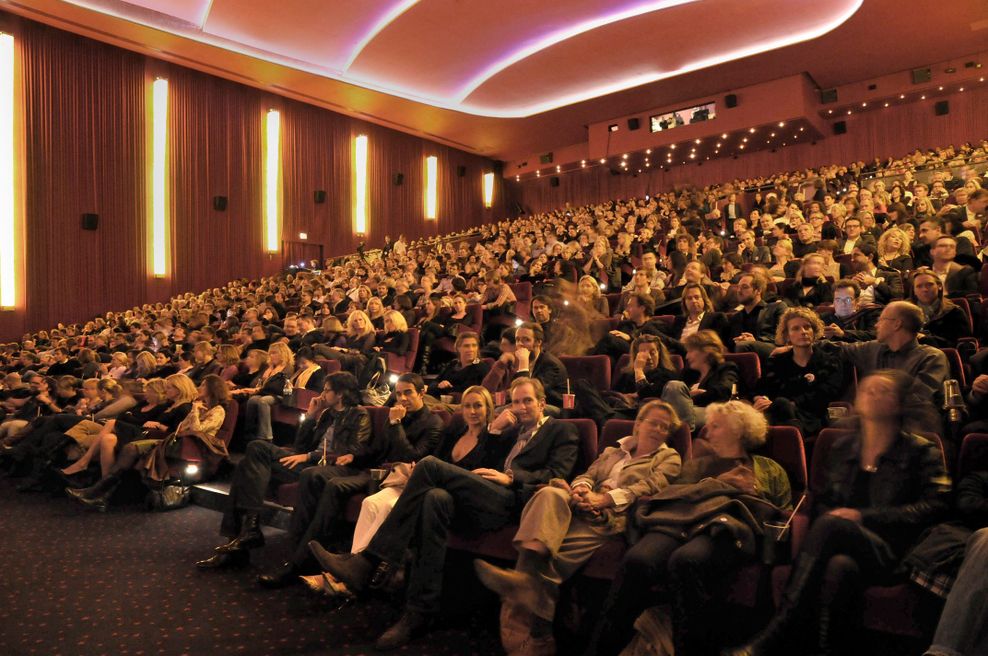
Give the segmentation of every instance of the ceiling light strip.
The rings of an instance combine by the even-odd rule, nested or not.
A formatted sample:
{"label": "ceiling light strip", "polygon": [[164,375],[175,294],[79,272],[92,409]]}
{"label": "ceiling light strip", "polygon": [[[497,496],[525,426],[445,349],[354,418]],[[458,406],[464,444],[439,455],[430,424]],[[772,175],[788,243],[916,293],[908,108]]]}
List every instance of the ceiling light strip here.
{"label": "ceiling light strip", "polygon": [[373,27],[363,36],[351,53],[342,68],[344,73],[351,67],[356,59],[371,41],[399,17],[419,2],[419,0],[403,0],[394,6],[375,23]]}

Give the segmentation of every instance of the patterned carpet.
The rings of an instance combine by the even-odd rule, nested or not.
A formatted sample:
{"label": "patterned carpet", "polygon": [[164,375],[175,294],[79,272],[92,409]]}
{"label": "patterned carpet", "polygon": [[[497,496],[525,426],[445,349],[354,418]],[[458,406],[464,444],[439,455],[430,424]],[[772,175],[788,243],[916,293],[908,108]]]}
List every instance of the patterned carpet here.
{"label": "patterned carpet", "polygon": [[[259,568],[279,562],[286,547],[283,533],[273,532],[257,563],[248,570],[200,573],[193,562],[208,555],[217,543],[218,513],[194,506],[167,513],[148,513],[136,505],[116,505],[106,514],[82,511],[69,498],[15,492],[10,481],[0,481],[0,542],[3,558],[0,567],[0,654],[7,656],[102,655],[178,655],[371,654],[373,640],[396,619],[397,607],[380,599],[337,608],[297,587],[279,591],[262,590],[252,581]],[[496,631],[497,612],[490,597],[460,576],[451,576],[457,614],[428,636],[396,653],[440,655],[481,655],[501,653]]]}

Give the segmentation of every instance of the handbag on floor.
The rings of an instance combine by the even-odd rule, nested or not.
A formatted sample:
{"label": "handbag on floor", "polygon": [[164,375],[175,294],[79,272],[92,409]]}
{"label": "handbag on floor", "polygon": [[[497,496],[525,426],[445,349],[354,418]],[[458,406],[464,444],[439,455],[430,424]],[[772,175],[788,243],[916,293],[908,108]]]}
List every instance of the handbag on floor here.
{"label": "handbag on floor", "polygon": [[152,489],[148,494],[146,498],[146,505],[149,511],[160,511],[160,512],[182,508],[188,505],[190,501],[191,491],[190,487],[174,484],[169,484],[156,489]]}

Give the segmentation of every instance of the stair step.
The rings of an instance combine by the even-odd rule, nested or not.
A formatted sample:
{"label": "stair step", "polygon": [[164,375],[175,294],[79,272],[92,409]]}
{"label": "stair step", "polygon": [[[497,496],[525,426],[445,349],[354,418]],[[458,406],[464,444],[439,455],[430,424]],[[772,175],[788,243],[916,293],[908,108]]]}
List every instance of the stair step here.
{"label": "stair step", "polygon": [[[227,508],[229,503],[228,498],[231,485],[230,481],[210,481],[192,486],[191,495],[191,501],[196,505],[219,512],[224,512]],[[263,525],[282,530],[288,530],[290,523],[292,508],[283,506],[272,501],[266,501],[260,517]]]}

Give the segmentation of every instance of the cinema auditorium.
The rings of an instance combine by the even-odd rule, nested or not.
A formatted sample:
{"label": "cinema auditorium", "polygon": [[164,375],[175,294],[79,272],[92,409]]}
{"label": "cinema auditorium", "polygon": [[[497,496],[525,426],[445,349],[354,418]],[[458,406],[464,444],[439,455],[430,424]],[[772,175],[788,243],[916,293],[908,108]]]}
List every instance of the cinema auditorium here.
{"label": "cinema auditorium", "polygon": [[0,552],[0,654],[12,656],[250,656],[394,653],[436,656],[988,656],[988,5],[978,0],[912,3],[895,0],[281,0],[0,0]]}

